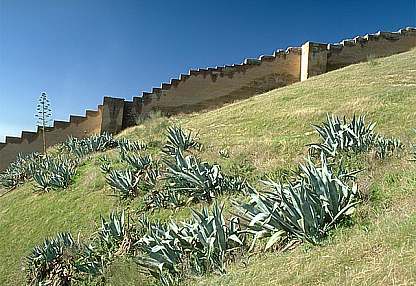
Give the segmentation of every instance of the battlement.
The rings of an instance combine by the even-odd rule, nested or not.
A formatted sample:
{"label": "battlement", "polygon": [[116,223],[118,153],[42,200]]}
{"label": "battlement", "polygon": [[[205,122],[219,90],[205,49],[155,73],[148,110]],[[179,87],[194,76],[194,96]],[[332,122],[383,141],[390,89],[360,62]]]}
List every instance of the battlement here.
{"label": "battlement", "polygon": [[[65,141],[69,136],[80,137],[80,138],[88,136],[92,134],[101,132],[101,118],[102,108],[100,105],[97,111],[88,110],[85,116],[81,116],[71,115],[69,121],[54,121],[52,127],[44,128],[47,135],[47,146],[51,146]],[[6,136],[4,143],[0,143],[0,170],[5,169],[11,161],[13,161],[19,153],[26,154],[24,153],[40,152],[43,150],[42,129],[38,127],[36,132],[30,131],[22,131],[20,137],[16,137]]]}
{"label": "battlement", "polygon": [[[150,91],[145,91],[130,101],[120,98],[104,97],[103,104],[98,106],[97,110],[87,110],[85,116],[71,115],[68,121],[54,121],[53,126],[47,129],[47,142],[48,146],[63,142],[70,136],[82,138],[97,133],[107,132],[116,133],[137,123],[139,118],[157,109],[167,115],[186,113],[213,108],[303,80],[336,69],[373,58],[387,56],[407,51],[416,47],[416,29],[408,27],[395,32],[379,32],[344,40],[338,43],[332,44],[308,42],[299,47],[290,47],[285,50],[276,50],[272,55],[262,55],[257,58],[248,58],[237,64],[228,65],[189,70],[188,72],[161,84]],[[20,137],[7,136],[5,142],[0,144],[0,170],[5,169],[18,153],[29,153],[43,150],[41,131],[38,127],[37,132],[23,131]]]}
{"label": "battlement", "polygon": [[340,68],[359,62],[366,61],[371,58],[383,57],[407,51],[416,46],[416,28],[408,27],[394,32],[378,32],[374,34],[367,34],[363,36],[358,36],[352,39],[347,39],[335,44],[327,44],[308,42],[302,46],[302,64],[301,79],[304,80],[312,76],[317,75]]}

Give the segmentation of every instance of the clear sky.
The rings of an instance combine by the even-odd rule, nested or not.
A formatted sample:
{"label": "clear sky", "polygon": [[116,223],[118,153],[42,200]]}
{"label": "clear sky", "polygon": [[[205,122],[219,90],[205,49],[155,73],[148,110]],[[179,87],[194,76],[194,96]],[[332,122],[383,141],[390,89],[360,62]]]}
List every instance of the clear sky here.
{"label": "clear sky", "polygon": [[42,91],[46,91],[51,99],[54,119],[68,120],[70,114],[83,115],[86,109],[95,109],[105,95],[130,99],[135,96],[194,68],[240,63],[245,57],[257,57],[263,54],[272,54],[276,49],[302,45],[305,41],[337,42],[343,39],[380,31],[394,31],[407,26],[416,26],[416,0],[408,0],[290,1],[208,0],[146,1],[118,0],[0,0],[0,142],[4,135],[19,135],[21,130],[34,130],[36,101]]}

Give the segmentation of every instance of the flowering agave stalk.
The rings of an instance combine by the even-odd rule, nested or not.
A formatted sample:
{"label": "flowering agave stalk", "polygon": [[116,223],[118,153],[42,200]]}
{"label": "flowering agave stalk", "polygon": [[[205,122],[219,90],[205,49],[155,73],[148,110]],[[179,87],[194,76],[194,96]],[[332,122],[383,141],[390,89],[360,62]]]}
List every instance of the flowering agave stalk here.
{"label": "flowering agave stalk", "polygon": [[46,93],[47,92],[42,92],[40,97],[39,98],[37,107],[37,111],[35,115],[37,119],[37,125],[40,129],[42,133],[43,147],[43,154],[47,156],[47,151],[46,146],[47,148],[46,139],[46,132],[48,127],[50,127],[51,123],[51,118],[52,114],[50,106],[50,102]]}
{"label": "flowering agave stalk", "polygon": [[340,178],[348,178],[352,174],[343,174],[338,177],[334,175],[325,158],[322,156],[321,167],[316,167],[309,159],[304,165],[300,165],[301,173],[294,182],[283,183],[270,181],[266,183],[270,190],[261,193],[255,190],[250,190],[251,201],[247,203],[237,203],[236,207],[242,220],[247,222],[247,232],[254,235],[254,242],[259,238],[270,237],[266,245],[266,250],[283,239],[296,239],[308,241],[317,245],[321,240],[335,224],[353,212],[355,206],[358,202],[357,197],[357,188],[355,183],[350,186]]}

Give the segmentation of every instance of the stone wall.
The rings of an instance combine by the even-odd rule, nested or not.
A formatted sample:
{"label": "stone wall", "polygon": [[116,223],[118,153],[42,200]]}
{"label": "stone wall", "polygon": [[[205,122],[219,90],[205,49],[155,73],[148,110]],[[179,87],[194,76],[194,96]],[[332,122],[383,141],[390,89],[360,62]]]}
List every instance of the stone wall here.
{"label": "stone wall", "polygon": [[[300,48],[289,48],[285,51],[279,50],[272,55],[262,56],[257,59],[246,59],[243,63],[239,64],[204,69],[192,70],[176,79],[172,79],[169,83],[162,83],[160,87],[153,88],[151,92],[145,92],[139,97],[134,97],[132,101],[127,101],[121,98],[104,97],[103,104],[99,106],[97,111],[87,111],[85,116],[71,116],[69,122],[55,121],[53,127],[48,130],[47,137],[48,146],[63,142],[70,136],[82,138],[93,134],[106,132],[117,133],[126,128],[135,125],[138,119],[154,110],[158,110],[168,115],[211,109],[238,99],[242,99],[312,77],[348,65],[367,60],[371,57],[382,57],[407,51],[416,46],[416,28],[406,28],[393,33],[381,32],[343,41],[338,44],[327,44],[307,42]],[[0,170],[4,169],[15,158],[18,153],[29,153],[42,150],[42,137],[40,132],[31,132],[23,131],[21,137],[6,137],[6,143],[0,143]]]}
{"label": "stone wall", "polygon": [[[85,116],[70,116],[69,122],[63,121],[54,121],[53,127],[48,128],[46,134],[47,146],[51,146],[63,142],[70,136],[81,138],[89,136],[93,134],[101,132],[102,110],[102,106],[99,106],[98,111],[87,110]],[[43,148],[43,143],[41,130],[38,128],[38,132],[22,131],[22,132],[20,137],[6,137],[5,143],[0,143],[0,170],[7,168],[8,164],[13,161],[19,153],[25,154],[35,152],[42,152]]]}
{"label": "stone wall", "polygon": [[183,74],[177,79],[173,79],[168,83],[163,83],[160,88],[154,88],[151,93],[146,92],[140,97],[133,98],[133,102],[126,102],[124,106],[125,114],[123,124],[123,128],[133,125],[136,118],[153,110],[158,110],[168,115],[191,112],[213,108],[238,99],[242,99],[280,87],[300,81],[300,74],[301,52],[301,48],[288,48],[286,51],[280,50],[269,56],[262,56],[257,59],[247,59],[241,64],[219,67],[195,70],[191,70],[188,74]]}
{"label": "stone wall", "polygon": [[403,52],[408,51],[416,46],[416,28],[410,28],[402,29],[396,32],[379,32],[375,34],[368,34],[364,36],[359,36],[352,39],[345,40],[336,44],[327,44],[308,42],[302,46],[302,56],[301,79],[304,80],[312,76],[317,75],[356,63],[369,60],[371,58],[384,57]]}

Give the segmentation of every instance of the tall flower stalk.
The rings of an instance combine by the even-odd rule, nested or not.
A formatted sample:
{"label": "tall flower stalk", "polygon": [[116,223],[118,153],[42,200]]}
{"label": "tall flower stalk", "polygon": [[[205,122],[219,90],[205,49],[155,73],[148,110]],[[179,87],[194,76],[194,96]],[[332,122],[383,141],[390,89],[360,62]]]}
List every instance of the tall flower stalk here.
{"label": "tall flower stalk", "polygon": [[37,126],[41,128],[42,133],[43,143],[43,152],[46,156],[47,155],[46,146],[46,135],[45,135],[47,126],[48,127],[50,127],[51,119],[51,115],[52,115],[50,107],[50,102],[47,96],[46,92],[42,92],[40,97],[39,98],[37,106],[37,114],[36,112],[35,116],[37,119]]}

